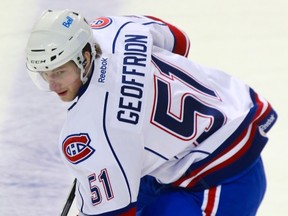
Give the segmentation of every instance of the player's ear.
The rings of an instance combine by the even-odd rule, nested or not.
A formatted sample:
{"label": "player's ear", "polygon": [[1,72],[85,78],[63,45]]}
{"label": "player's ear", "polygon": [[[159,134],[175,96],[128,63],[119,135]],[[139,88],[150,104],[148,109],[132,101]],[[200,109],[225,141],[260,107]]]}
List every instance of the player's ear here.
{"label": "player's ear", "polygon": [[91,56],[90,52],[86,51],[85,51],[83,55],[84,56],[84,60],[82,64],[85,70],[89,68],[91,63]]}

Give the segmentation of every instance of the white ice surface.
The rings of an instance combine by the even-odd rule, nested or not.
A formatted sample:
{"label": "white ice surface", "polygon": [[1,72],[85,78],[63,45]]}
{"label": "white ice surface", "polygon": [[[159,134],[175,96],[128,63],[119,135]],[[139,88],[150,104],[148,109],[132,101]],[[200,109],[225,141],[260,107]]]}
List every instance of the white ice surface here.
{"label": "white ice surface", "polygon": [[[179,1],[171,0],[147,0],[143,1],[135,0],[110,0],[100,1],[94,0],[78,1],[67,0],[63,1],[51,0],[47,1],[41,0],[10,0],[1,3],[0,24],[0,66],[0,170],[0,216],[14,216],[27,215],[32,216],[45,215],[59,215],[63,206],[73,178],[66,170],[59,157],[57,142],[59,132],[66,113],[66,106],[54,95],[38,91],[31,82],[25,70],[24,51],[28,36],[35,18],[45,9],[70,8],[85,14],[88,19],[101,15],[126,14],[148,14],[160,17],[183,28],[191,38],[191,48],[190,57],[199,63],[218,68],[231,73],[248,83],[258,92],[269,100],[279,114],[279,120],[269,134],[270,141],[263,152],[264,162],[266,166],[268,185],[266,196],[258,212],[258,216],[283,216],[288,215],[288,208],[286,195],[288,191],[287,183],[288,179],[288,148],[285,137],[287,132],[288,108],[287,83],[288,77],[288,2],[284,0],[244,0],[240,1],[186,0]],[[74,205],[71,215],[75,215]]]}

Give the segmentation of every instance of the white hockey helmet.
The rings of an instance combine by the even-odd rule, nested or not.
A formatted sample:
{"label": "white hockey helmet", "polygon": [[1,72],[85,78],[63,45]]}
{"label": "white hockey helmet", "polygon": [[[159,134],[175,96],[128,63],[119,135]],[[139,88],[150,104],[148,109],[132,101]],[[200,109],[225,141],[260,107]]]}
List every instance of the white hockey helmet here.
{"label": "white hockey helmet", "polygon": [[43,72],[50,71],[66,63],[72,59],[81,70],[81,79],[84,84],[87,79],[87,74],[84,75],[84,59],[82,51],[88,42],[90,44],[92,57],[91,63],[95,57],[96,53],[94,46],[93,32],[84,17],[80,14],[67,9],[65,10],[60,10],[56,11],[48,10],[43,13],[38,22],[36,22],[32,30],[27,44],[26,53],[26,65],[31,78],[40,89],[45,89],[39,82],[39,75]]}

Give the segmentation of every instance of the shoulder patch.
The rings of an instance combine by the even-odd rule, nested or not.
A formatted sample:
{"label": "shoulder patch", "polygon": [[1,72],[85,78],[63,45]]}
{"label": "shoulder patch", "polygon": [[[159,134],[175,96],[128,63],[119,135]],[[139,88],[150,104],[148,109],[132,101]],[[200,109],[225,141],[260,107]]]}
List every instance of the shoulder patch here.
{"label": "shoulder patch", "polygon": [[62,144],[62,150],[65,157],[68,161],[74,164],[77,164],[85,160],[91,156],[95,151],[90,145],[89,146],[91,140],[88,134],[86,133],[81,133],[79,134],[73,134],[66,137]]}
{"label": "shoulder patch", "polygon": [[90,22],[90,25],[92,29],[102,29],[108,26],[112,23],[112,19],[108,17],[99,17],[101,18],[97,18],[97,19]]}

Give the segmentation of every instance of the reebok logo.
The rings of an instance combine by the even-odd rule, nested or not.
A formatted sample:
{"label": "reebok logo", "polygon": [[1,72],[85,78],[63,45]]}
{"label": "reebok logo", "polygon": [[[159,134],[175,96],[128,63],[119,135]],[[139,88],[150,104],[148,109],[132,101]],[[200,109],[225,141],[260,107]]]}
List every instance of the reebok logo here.
{"label": "reebok logo", "polygon": [[268,128],[273,124],[276,119],[275,115],[273,113],[264,124],[260,125],[260,128],[264,131],[268,130],[266,129]]}
{"label": "reebok logo", "polygon": [[106,75],[108,60],[108,58],[102,58],[101,61],[100,74],[98,80],[99,83],[105,83]]}

